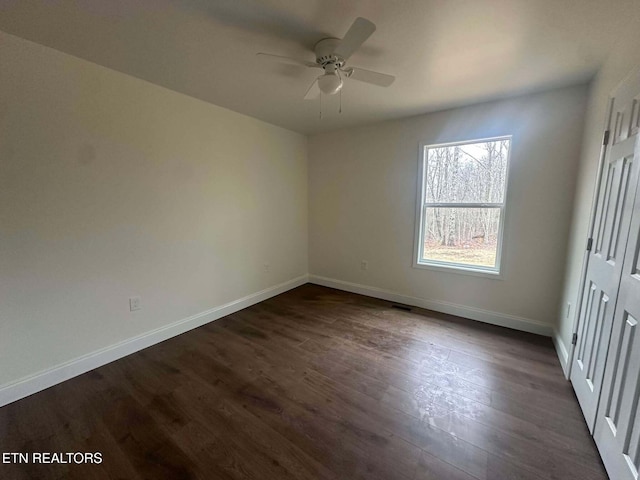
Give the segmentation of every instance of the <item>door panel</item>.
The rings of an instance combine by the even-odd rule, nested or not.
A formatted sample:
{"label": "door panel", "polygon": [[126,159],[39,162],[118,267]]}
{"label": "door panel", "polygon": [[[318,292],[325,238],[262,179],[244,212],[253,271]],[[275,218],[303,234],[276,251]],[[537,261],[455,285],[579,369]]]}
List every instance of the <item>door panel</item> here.
{"label": "door panel", "polygon": [[[621,149],[614,146],[608,155],[599,204],[600,208],[596,218],[595,242],[590,257],[578,336],[578,349],[574,361],[571,378],[590,430],[593,431],[607,348],[609,342],[614,310],[622,266],[620,258],[624,253],[630,219],[630,208],[635,192],[635,183],[631,182],[637,178],[638,168],[632,155],[613,157]],[[618,147],[626,145],[622,142]]]}
{"label": "door panel", "polygon": [[[640,469],[640,416],[638,411],[640,395],[640,342],[638,321],[640,317],[640,195],[636,195],[628,241],[613,323],[613,328],[603,381],[601,402],[597,415],[594,434],[595,439],[610,477],[617,480],[636,480]],[[636,159],[640,152],[640,145],[636,143]]]}
{"label": "door panel", "polygon": [[640,91],[640,76],[636,75],[616,91],[613,97],[612,134],[611,144],[606,152],[595,216],[592,250],[589,254],[584,293],[580,311],[577,344],[577,353],[574,357],[571,372],[571,379],[590,431],[593,432],[603,379],[622,273],[639,173],[639,163],[634,151],[634,143],[637,137],[640,106],[638,102]]}

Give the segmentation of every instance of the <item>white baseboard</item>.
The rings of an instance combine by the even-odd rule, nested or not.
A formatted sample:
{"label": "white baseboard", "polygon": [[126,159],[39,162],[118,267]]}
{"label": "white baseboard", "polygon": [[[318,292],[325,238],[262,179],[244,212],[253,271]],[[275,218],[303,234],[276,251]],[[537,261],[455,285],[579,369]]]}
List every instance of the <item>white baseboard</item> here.
{"label": "white baseboard", "polygon": [[239,299],[186,318],[107,347],[90,353],[8,384],[0,386],[0,407],[50,387],[101,366],[213,321],[285,292],[308,282],[308,275],[303,275],[294,279],[249,295]]}
{"label": "white baseboard", "polygon": [[564,343],[561,338],[558,331],[554,328],[552,339],[564,374],[566,379],[568,376],[568,364],[569,354]]}
{"label": "white baseboard", "polygon": [[552,326],[530,319],[446,302],[409,296],[373,287],[315,275],[309,275],[309,282],[320,285],[390,301],[418,307],[439,312],[458,316],[491,324],[550,337],[552,336]]}

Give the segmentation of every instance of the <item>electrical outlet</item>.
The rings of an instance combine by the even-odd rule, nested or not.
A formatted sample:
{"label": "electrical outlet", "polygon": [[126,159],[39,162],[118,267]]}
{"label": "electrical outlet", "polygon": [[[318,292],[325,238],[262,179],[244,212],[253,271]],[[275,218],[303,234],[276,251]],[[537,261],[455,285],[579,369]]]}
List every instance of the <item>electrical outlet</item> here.
{"label": "electrical outlet", "polygon": [[133,296],[135,297],[130,297],[129,300],[130,311],[136,311],[141,309],[141,298],[138,296]]}
{"label": "electrical outlet", "polygon": [[566,318],[568,319],[570,315],[571,307],[571,303],[569,302],[567,303],[566,312]]}
{"label": "electrical outlet", "polygon": [[361,270],[365,271],[368,270],[368,262],[364,260],[362,260],[360,266]]}

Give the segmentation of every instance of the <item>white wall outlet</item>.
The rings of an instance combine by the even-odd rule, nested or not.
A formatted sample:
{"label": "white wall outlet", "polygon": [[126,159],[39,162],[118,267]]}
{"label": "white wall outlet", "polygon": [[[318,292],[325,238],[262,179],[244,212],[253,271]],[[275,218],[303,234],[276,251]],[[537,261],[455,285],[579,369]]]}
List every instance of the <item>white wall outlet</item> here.
{"label": "white wall outlet", "polygon": [[269,263],[265,263],[263,266],[264,272],[267,273],[270,271],[270,265]]}
{"label": "white wall outlet", "polygon": [[360,265],[360,269],[364,271],[368,270],[368,262],[364,260],[362,260]]}
{"label": "white wall outlet", "polygon": [[135,297],[130,297],[129,300],[130,311],[136,311],[141,309],[141,298],[138,296],[133,296]]}
{"label": "white wall outlet", "polygon": [[571,309],[571,303],[569,302],[567,303],[566,312],[566,318],[568,319],[570,315]]}

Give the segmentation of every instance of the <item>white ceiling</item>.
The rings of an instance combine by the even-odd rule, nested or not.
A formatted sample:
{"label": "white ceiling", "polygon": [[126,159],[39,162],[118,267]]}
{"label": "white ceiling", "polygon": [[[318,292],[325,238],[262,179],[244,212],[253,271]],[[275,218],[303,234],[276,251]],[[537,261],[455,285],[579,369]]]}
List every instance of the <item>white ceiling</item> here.
{"label": "white ceiling", "polygon": [[[638,0],[225,0],[97,0],[69,1],[0,0],[0,29],[145,80],[296,131],[311,133],[433,111],[532,91],[586,81],[593,75],[618,38],[638,34]],[[396,83],[386,89],[350,80],[343,90],[343,114],[338,114],[337,98],[325,98],[322,120],[318,118],[318,102],[302,100],[318,70],[288,65],[273,64],[254,55],[261,51],[315,60],[311,49],[322,37],[342,37],[357,16],[372,20],[378,29],[351,59],[348,64],[397,75]]]}

